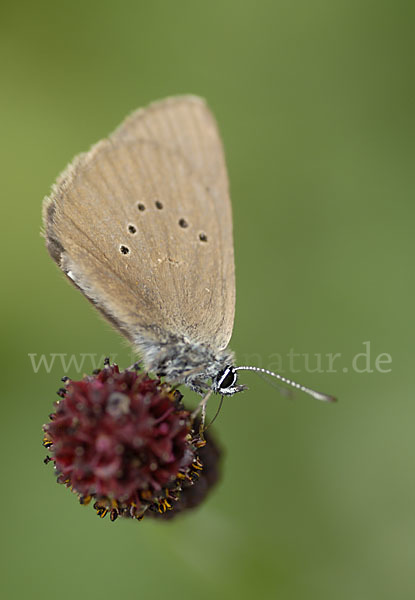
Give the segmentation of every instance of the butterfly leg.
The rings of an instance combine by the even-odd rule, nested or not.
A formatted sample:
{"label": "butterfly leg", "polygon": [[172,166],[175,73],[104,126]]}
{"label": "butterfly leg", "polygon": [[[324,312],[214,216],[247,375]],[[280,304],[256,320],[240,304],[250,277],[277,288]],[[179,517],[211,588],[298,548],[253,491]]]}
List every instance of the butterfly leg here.
{"label": "butterfly leg", "polygon": [[212,390],[209,390],[201,400],[196,408],[193,412],[191,416],[193,421],[200,415],[199,433],[203,440],[203,432],[205,427],[206,413],[206,406],[209,399],[212,393]]}

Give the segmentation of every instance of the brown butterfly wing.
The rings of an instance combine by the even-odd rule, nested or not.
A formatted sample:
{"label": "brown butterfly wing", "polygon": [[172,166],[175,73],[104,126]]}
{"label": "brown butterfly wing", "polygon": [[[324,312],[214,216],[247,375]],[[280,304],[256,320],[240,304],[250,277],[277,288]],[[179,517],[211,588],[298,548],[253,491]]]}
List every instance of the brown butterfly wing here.
{"label": "brown butterfly wing", "polygon": [[178,97],[159,102],[134,113],[106,140],[101,141],[87,153],[77,157],[63,174],[45,204],[44,217],[48,250],[65,273],[122,333],[134,342],[139,338],[156,339],[166,333],[176,335],[220,349],[227,347],[233,328],[235,297],[232,221],[224,154],[215,122],[203,100],[195,97]]}

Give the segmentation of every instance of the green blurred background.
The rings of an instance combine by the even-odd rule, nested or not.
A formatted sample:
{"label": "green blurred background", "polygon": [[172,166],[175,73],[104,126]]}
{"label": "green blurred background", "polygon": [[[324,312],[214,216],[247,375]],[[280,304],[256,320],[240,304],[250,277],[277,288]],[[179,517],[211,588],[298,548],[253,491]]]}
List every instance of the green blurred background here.
{"label": "green blurred background", "polygon": [[[3,2],[0,9],[2,217],[2,416],[1,420],[3,553],[0,580],[4,598],[157,598],[365,599],[414,598],[415,560],[413,326],[414,136],[413,3],[356,1],[199,1],[41,2]],[[65,280],[48,256],[40,235],[42,198],[71,157],[109,133],[132,110],[162,97],[189,92],[206,97],[218,120],[226,150],[233,202],[237,276],[237,312],[232,346],[241,362],[275,366],[274,353],[342,353],[332,372],[310,373],[299,358],[294,375],[299,381],[339,396],[338,405],[324,405],[300,394],[290,401],[253,374],[242,376],[250,391],[227,400],[215,428],[225,450],[222,481],[200,509],[171,523],[100,521],[91,508],[81,508],[72,493],[55,483],[51,465],[44,466],[41,433],[62,375],[80,376],[73,367],[66,374],[58,360],[49,374],[43,367],[35,374],[28,354],[89,353],[114,356],[123,368],[132,360],[127,345]],[[351,368],[353,357],[364,350],[363,342],[370,342],[372,371],[360,373]],[[376,371],[374,358],[383,352],[392,355],[391,373]]]}

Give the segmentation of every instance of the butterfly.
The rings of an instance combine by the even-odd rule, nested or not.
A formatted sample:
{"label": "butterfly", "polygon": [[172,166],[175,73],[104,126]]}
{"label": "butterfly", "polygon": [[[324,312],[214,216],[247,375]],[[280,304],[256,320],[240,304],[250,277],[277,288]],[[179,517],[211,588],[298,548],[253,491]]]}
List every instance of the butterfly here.
{"label": "butterfly", "polygon": [[224,152],[216,122],[204,100],[194,96],[165,98],[133,113],[107,138],[94,145],[89,152],[77,156],[59,178],[45,202],[43,214],[47,249],[64,274],[130,342],[141,356],[146,369],[164,377],[168,382],[185,385],[203,396],[203,410],[211,392],[227,397],[247,388],[238,383],[238,371],[251,370],[269,375],[320,400],[331,401],[333,397],[312,390],[266,369],[250,366],[236,366],[233,353],[228,349],[233,327],[235,308],[235,278],[231,204]]}

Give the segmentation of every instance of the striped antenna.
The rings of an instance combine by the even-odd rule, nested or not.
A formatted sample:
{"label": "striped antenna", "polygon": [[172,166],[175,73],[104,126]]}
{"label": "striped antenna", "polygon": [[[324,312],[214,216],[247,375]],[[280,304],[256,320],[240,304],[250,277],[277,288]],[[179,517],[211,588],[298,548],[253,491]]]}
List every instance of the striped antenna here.
{"label": "striped antenna", "polygon": [[301,391],[309,395],[318,400],[326,402],[335,402],[336,398],[333,396],[318,392],[282,376],[269,370],[263,368],[250,366],[240,366],[235,368],[236,371],[247,370],[265,374],[275,378],[283,383]]}

